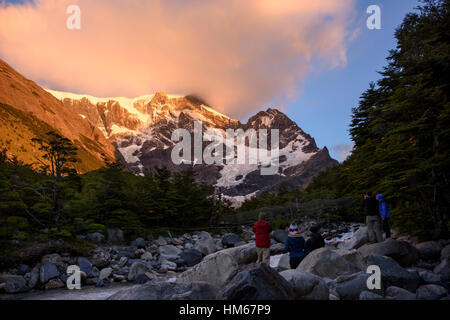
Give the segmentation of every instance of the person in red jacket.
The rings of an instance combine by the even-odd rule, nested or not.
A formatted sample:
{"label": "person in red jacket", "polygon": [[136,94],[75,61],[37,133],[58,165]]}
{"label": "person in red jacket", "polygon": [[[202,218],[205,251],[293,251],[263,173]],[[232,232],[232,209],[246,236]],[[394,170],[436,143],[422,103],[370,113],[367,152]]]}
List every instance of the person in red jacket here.
{"label": "person in red jacket", "polygon": [[272,230],[272,225],[265,220],[265,215],[262,211],[259,214],[259,220],[254,223],[253,229],[253,233],[255,233],[255,243],[257,251],[257,263],[263,263],[270,264],[270,233]]}

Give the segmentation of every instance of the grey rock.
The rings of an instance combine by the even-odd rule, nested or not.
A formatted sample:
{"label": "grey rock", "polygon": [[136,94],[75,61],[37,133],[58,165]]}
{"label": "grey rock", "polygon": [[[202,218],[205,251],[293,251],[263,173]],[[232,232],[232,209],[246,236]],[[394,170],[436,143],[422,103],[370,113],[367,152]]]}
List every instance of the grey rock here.
{"label": "grey rock", "polygon": [[357,249],[368,242],[368,237],[367,228],[366,226],[362,226],[356,231],[351,239],[345,242],[340,243],[337,248],[348,250]]}
{"label": "grey rock", "polygon": [[349,276],[341,276],[336,279],[336,290],[341,300],[358,300],[362,292],[368,290],[367,283],[367,279],[371,276],[364,272],[360,272]]}
{"label": "grey rock", "polygon": [[186,249],[182,251],[180,255],[180,258],[184,260],[189,267],[193,266],[201,262],[203,258],[202,255],[202,254],[199,250],[193,249]]}
{"label": "grey rock", "polygon": [[279,274],[291,283],[293,287],[296,294],[296,298],[303,300],[329,300],[329,289],[324,280],[318,276],[312,274],[299,272],[298,270],[287,270]]}
{"label": "grey rock", "polygon": [[422,300],[439,300],[442,298],[446,297],[448,292],[447,289],[441,286],[434,284],[427,284],[429,285],[424,285],[419,287],[417,290],[416,295],[417,295],[417,299]]}
{"label": "grey rock", "polygon": [[16,279],[10,279],[5,282],[5,284],[4,289],[6,293],[19,293],[26,292],[30,290],[30,288],[25,285],[25,280],[21,281],[20,281]]}
{"label": "grey rock", "polygon": [[402,288],[394,286],[391,286],[386,289],[386,298],[392,300],[416,300],[416,294]]}
{"label": "grey rock", "polygon": [[238,235],[231,233],[225,235],[224,236],[221,241],[224,248],[234,247],[236,243],[238,243],[242,241],[240,237]]}
{"label": "grey rock", "polygon": [[382,300],[384,299],[383,296],[380,295],[370,291],[365,290],[367,291],[362,291],[359,296],[359,300]]}
{"label": "grey rock", "polygon": [[276,272],[276,271],[265,264],[251,264],[249,265],[240,267],[232,274],[224,287],[219,290],[218,297],[219,299],[228,300],[291,300],[296,296],[292,285]]}
{"label": "grey rock", "polygon": [[203,231],[198,235],[199,238],[194,248],[200,251],[205,256],[215,252],[216,246],[214,240],[208,232]]}
{"label": "grey rock", "polygon": [[77,259],[77,263],[80,268],[80,270],[84,272],[87,276],[89,278],[93,268],[93,267],[92,263],[86,258],[84,257],[80,257]]}
{"label": "grey rock", "polygon": [[440,284],[442,281],[441,276],[437,274],[433,273],[429,271],[420,271],[419,274],[422,283],[427,284]]}
{"label": "grey rock", "polygon": [[140,248],[145,248],[146,246],[146,241],[142,238],[137,238],[137,239],[131,242],[130,246]]}
{"label": "grey rock", "polygon": [[166,245],[168,244],[164,237],[160,236],[159,235],[158,240],[157,238],[154,242],[157,246],[161,246]]}
{"label": "grey rock", "polygon": [[141,262],[136,262],[131,265],[128,275],[128,279],[129,281],[133,281],[135,277],[139,274],[145,273],[151,271],[151,268],[150,268],[145,264]]}
{"label": "grey rock", "polygon": [[145,261],[150,261],[154,258],[153,257],[151,253],[147,251],[146,253],[145,251],[145,253],[141,255],[141,259]]}
{"label": "grey rock", "polygon": [[368,265],[376,265],[380,268],[382,281],[384,287],[397,286],[408,290],[414,292],[417,288],[420,282],[420,278],[417,272],[409,272],[398,264],[396,261],[391,258],[383,256],[370,255],[366,257],[366,261]]}
{"label": "grey rock", "polygon": [[62,288],[66,286],[66,284],[58,278],[54,279],[52,279],[47,282],[44,286],[45,290],[54,289]]}
{"label": "grey rock", "polygon": [[147,283],[148,282],[152,280],[147,274],[142,273],[137,275],[136,276],[134,279],[134,283],[141,284]]}
{"label": "grey rock", "polygon": [[285,246],[283,243],[277,243],[270,246],[270,253],[271,255],[275,255],[279,254],[286,253]]}
{"label": "grey rock", "polygon": [[113,268],[104,268],[100,271],[99,275],[99,279],[102,280],[106,279],[111,275],[113,270],[111,269]]}
{"label": "grey rock", "polygon": [[105,287],[109,285],[109,282],[105,280],[101,279],[98,279],[98,280],[95,285],[97,287]]}
{"label": "grey rock", "polygon": [[286,239],[288,235],[288,232],[284,230],[280,229],[279,229],[272,231],[271,236],[274,239],[278,242],[281,243],[285,243]]}
{"label": "grey rock", "polygon": [[320,248],[312,252],[305,257],[297,268],[302,271],[307,273],[311,273],[319,276],[334,279],[341,275],[349,275],[361,271],[361,270],[358,266],[354,265],[338,254],[334,251],[327,248]]}
{"label": "grey rock", "polygon": [[40,282],[43,284],[47,283],[50,280],[59,277],[60,273],[58,270],[58,269],[55,264],[47,263],[45,264],[43,264],[40,269]]}
{"label": "grey rock", "polygon": [[419,251],[419,255],[421,259],[426,260],[437,260],[441,257],[440,256],[442,248],[440,244],[436,241],[425,241],[427,242],[423,242],[416,244],[415,248]]}
{"label": "grey rock", "polygon": [[109,253],[103,249],[99,248],[95,248],[97,249],[94,249],[90,257],[90,261],[91,261],[93,265],[99,268],[102,268],[108,265],[109,263],[110,258],[111,258]]}
{"label": "grey rock", "polygon": [[181,257],[180,256],[180,255],[182,251],[178,248],[172,245],[166,245],[158,247],[158,250],[160,254],[160,256],[170,261],[174,261]]}
{"label": "grey rock", "polygon": [[368,244],[364,245],[357,250],[365,257],[370,255],[387,256],[393,259],[397,262],[404,267],[410,266],[418,260],[419,254],[418,250],[407,242],[390,239],[379,243]]}
{"label": "grey rock", "polygon": [[205,282],[193,282],[189,290],[184,293],[178,294],[174,294],[171,298],[171,300],[215,300],[218,293],[219,289],[218,287]]}
{"label": "grey rock", "polygon": [[433,272],[436,274],[440,275],[441,279],[444,281],[450,281],[450,259],[444,259],[434,268]]}
{"label": "grey rock", "polygon": [[136,285],[119,291],[108,298],[108,300],[169,300],[173,297],[176,299],[185,294],[193,290],[192,299],[205,300],[210,300],[215,297],[210,297],[210,290],[201,291],[205,288],[201,286],[199,290],[195,288],[195,283],[188,284],[184,284],[163,282],[161,283],[148,282],[141,285]]}

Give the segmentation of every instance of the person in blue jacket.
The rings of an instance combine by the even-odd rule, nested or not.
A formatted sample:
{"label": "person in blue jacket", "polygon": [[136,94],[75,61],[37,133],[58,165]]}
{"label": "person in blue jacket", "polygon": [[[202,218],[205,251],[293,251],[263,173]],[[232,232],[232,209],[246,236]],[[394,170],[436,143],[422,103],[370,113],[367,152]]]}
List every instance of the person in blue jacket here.
{"label": "person in blue jacket", "polygon": [[288,253],[289,251],[290,265],[291,269],[295,269],[300,264],[303,259],[305,255],[304,251],[305,247],[305,240],[302,236],[296,223],[292,223],[289,228],[289,232],[285,242],[285,248]]}
{"label": "person in blue jacket", "polygon": [[385,232],[386,238],[387,239],[391,237],[389,222],[390,216],[388,208],[385,200],[384,199],[382,194],[379,194],[375,196],[378,201],[379,207],[379,211],[382,222],[383,230]]}

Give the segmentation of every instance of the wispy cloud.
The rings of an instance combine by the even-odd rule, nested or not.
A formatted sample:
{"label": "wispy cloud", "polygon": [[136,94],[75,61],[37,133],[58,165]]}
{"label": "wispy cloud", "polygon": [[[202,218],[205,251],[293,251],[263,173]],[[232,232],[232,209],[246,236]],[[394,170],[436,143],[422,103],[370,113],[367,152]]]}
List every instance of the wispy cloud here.
{"label": "wispy cloud", "polygon": [[338,144],[340,145],[333,146],[332,149],[335,152],[339,154],[339,161],[341,162],[346,160],[347,158],[352,152],[354,145],[352,144]]}
{"label": "wispy cloud", "polygon": [[[218,109],[238,118],[274,101],[285,101],[298,96],[296,88],[312,68],[313,64],[325,70],[345,65],[348,41],[355,34],[348,23],[354,15],[354,0],[209,0],[148,0],[35,0],[34,4],[12,5],[0,5],[0,57],[32,79],[49,88],[101,96],[136,96],[161,90],[172,93],[197,93]],[[75,3],[81,7],[82,30],[67,30],[66,25],[66,7]]]}

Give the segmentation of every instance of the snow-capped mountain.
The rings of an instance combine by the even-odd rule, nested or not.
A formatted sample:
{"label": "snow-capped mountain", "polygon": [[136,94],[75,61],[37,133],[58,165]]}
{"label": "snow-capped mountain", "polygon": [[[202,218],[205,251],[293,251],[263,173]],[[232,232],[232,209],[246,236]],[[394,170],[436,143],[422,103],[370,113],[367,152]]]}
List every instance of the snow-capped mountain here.
{"label": "snow-capped mountain", "polygon": [[[174,171],[182,170],[192,165],[197,174],[197,179],[220,188],[221,192],[235,203],[240,203],[262,191],[277,189],[283,187],[304,187],[320,172],[338,163],[330,157],[327,148],[318,149],[315,141],[283,113],[275,109],[262,111],[252,117],[244,124],[216,111],[196,96],[171,95],[161,92],[132,99],[124,98],[101,98],[47,90],[81,118],[98,128],[110,142],[114,144],[119,152],[117,156],[122,158],[130,170],[141,175],[156,166],[164,165]],[[226,129],[236,129],[251,130],[268,129],[268,150],[271,150],[270,141],[270,129],[279,129],[279,169],[276,175],[260,175],[260,167],[266,165],[261,162],[253,164],[231,164],[226,161],[222,164],[186,163],[175,165],[171,160],[171,152],[176,143],[171,138],[173,131],[180,128],[186,129],[193,135],[195,120],[201,120],[204,132],[208,129],[216,129],[225,137]],[[248,153],[251,147],[247,140],[245,148]],[[204,141],[203,147],[211,143]]]}

